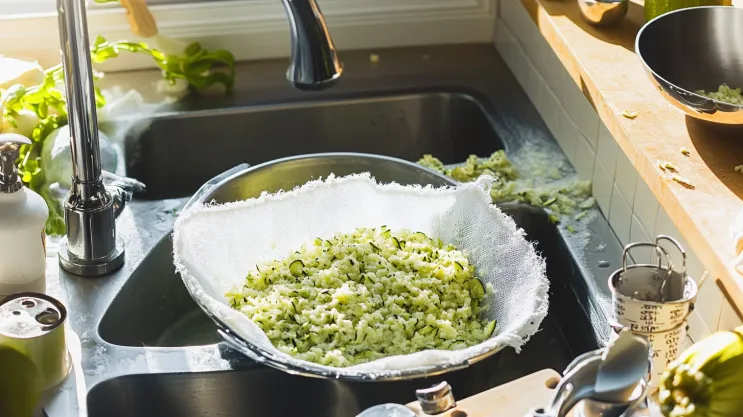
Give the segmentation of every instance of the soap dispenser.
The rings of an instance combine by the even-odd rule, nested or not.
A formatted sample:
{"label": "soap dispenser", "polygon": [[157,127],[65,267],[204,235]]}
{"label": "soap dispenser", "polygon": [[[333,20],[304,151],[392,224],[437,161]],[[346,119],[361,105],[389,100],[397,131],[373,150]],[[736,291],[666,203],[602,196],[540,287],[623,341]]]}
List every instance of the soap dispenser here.
{"label": "soap dispenser", "polygon": [[46,289],[45,272],[46,268],[45,225],[49,214],[48,207],[42,196],[24,186],[16,168],[15,162],[19,156],[19,147],[33,143],[27,138],[16,133],[0,134],[0,298],[19,292],[32,292],[43,293]]}

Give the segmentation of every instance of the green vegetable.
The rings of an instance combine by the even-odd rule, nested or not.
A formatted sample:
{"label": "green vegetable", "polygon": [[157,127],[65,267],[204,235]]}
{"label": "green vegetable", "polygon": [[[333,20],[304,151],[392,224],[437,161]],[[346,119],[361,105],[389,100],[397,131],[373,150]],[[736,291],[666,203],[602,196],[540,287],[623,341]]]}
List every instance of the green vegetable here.
{"label": "green vegetable", "polygon": [[723,83],[723,84],[719,86],[717,91],[711,92],[707,92],[704,90],[700,90],[696,91],[696,93],[712,99],[736,105],[743,106],[743,95],[741,92],[741,88],[732,89],[727,85]]}
{"label": "green vegetable", "polygon": [[648,22],[652,19],[668,12],[684,8],[703,6],[718,6],[723,5],[723,0],[644,0],[644,12],[645,18]]}
{"label": "green vegetable", "polygon": [[476,278],[469,281],[470,291],[472,298],[477,299],[482,299],[486,296],[486,291],[483,282]]}
{"label": "green vegetable", "polygon": [[484,332],[487,336],[489,338],[493,333],[496,327],[497,321],[495,320],[491,320],[485,327]]}
{"label": "green vegetable", "polygon": [[[11,87],[3,93],[2,99],[3,115],[3,125],[32,139],[32,146],[22,146],[17,164],[25,185],[45,197],[50,210],[50,216],[46,225],[46,234],[51,235],[60,235],[65,233],[64,223],[59,202],[49,197],[49,193],[43,191],[50,185],[45,182],[41,159],[41,150],[45,140],[51,132],[67,124],[67,114],[66,101],[61,87],[64,83],[63,66],[59,64],[44,71],[44,79],[40,85],[28,87],[17,85]],[[222,84],[228,92],[233,88],[235,75],[234,56],[228,51],[219,50],[210,52],[202,48],[199,43],[192,43],[187,47],[182,55],[166,55],[142,42],[132,42],[122,41],[110,42],[99,35],[91,47],[91,60],[95,63],[102,63],[112,58],[118,57],[121,51],[144,54],[150,56],[161,70],[163,78],[173,84],[179,79],[185,79],[192,89],[200,90],[215,84]],[[95,86],[95,98],[97,107],[105,106],[105,99],[99,88]],[[95,72],[94,80],[100,80],[101,74]]]}
{"label": "green vegetable", "polygon": [[663,415],[667,417],[739,417],[743,408],[743,348],[743,325],[732,331],[722,331],[711,334],[684,351],[678,359],[671,363],[661,378],[659,398]]}
{"label": "green vegetable", "polygon": [[461,182],[469,182],[475,180],[485,173],[499,179],[492,184],[490,193],[493,203],[515,202],[527,204],[547,210],[553,223],[558,223],[560,216],[572,215],[578,210],[585,210],[595,206],[595,201],[591,196],[590,181],[577,181],[568,187],[558,188],[545,186],[529,179],[522,178],[516,169],[506,156],[504,150],[499,150],[490,155],[487,159],[482,159],[474,155],[470,155],[463,165],[452,168],[446,168],[440,160],[428,154],[424,155],[417,163],[423,166],[433,169]]}
{"label": "green vegetable", "polygon": [[[174,85],[178,78],[187,80],[190,86],[198,90],[204,89],[214,84],[221,84],[230,92],[234,86],[235,69],[234,62],[234,57],[229,51],[219,50],[210,52],[202,48],[198,42],[192,43],[186,47],[183,55],[168,55],[150,47],[145,42],[130,42],[122,41],[112,42],[106,41],[104,37],[98,36],[92,49],[92,60],[96,63],[101,63],[118,56],[122,50],[134,53],[141,53],[150,56],[161,70],[163,78]],[[226,67],[226,72],[218,71],[220,66]]]}
{"label": "green vegetable", "polygon": [[42,384],[41,377],[34,363],[22,353],[10,347],[0,346],[0,416],[17,417],[31,417],[36,409],[40,399],[42,390]]}
{"label": "green vegetable", "polygon": [[[397,249],[401,249],[401,245],[398,239],[394,237],[390,238],[392,239],[393,246],[397,248]],[[389,231],[388,231],[383,235],[388,236],[389,236]]]}
{"label": "green vegetable", "polygon": [[[407,354],[427,349],[459,349],[480,343],[492,334],[487,320],[482,319],[477,301],[493,291],[476,279],[474,268],[465,255],[453,246],[408,230],[392,231],[386,228],[360,228],[353,232],[338,234],[331,239],[331,246],[316,246],[312,239],[288,257],[262,263],[248,273],[244,284],[226,294],[229,305],[245,314],[263,330],[276,348],[297,358],[326,365],[344,367],[394,355]],[[409,243],[398,248],[393,242],[405,239]],[[423,253],[436,254],[427,261]],[[303,275],[300,282],[294,276]],[[373,244],[379,250],[371,250]]]}
{"label": "green vegetable", "polygon": [[294,260],[289,266],[289,270],[292,275],[296,277],[301,276],[303,270],[305,266],[303,262],[300,260]]}

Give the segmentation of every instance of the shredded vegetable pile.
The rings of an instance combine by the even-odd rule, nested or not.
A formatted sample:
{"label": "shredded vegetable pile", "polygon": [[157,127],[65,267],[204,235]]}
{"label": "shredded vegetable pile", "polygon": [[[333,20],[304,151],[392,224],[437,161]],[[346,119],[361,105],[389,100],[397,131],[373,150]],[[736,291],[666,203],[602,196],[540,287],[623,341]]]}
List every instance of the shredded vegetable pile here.
{"label": "shredded vegetable pile", "polygon": [[587,210],[595,205],[595,201],[591,195],[591,183],[587,181],[580,181],[540,183],[532,179],[522,177],[514,165],[508,160],[503,149],[495,152],[488,158],[482,159],[474,155],[470,155],[464,164],[449,168],[444,165],[440,160],[430,155],[425,155],[419,160],[418,164],[438,171],[460,182],[467,182],[474,181],[482,175],[487,174],[497,178],[491,189],[491,197],[494,203],[501,203],[512,202],[523,203],[546,209],[550,214],[550,218],[554,223],[558,222],[561,216],[572,216],[579,221],[585,215]]}
{"label": "shredded vegetable pile", "polygon": [[352,233],[339,234],[327,240],[317,239],[284,259],[262,263],[249,273],[243,286],[226,294],[230,305],[247,316],[259,326],[278,349],[297,358],[329,366],[344,367],[395,355],[407,354],[429,349],[461,349],[484,341],[494,332],[496,323],[480,320],[480,314],[486,308],[479,303],[492,292],[492,286],[481,283],[467,257],[452,245],[408,230],[392,231],[384,226],[378,228],[361,228]]}
{"label": "shredded vegetable pile", "polygon": [[696,93],[709,98],[731,104],[738,105],[743,105],[743,95],[741,92],[741,88],[734,89],[725,84],[721,84],[717,91],[709,92],[704,90],[700,90],[696,91]]}

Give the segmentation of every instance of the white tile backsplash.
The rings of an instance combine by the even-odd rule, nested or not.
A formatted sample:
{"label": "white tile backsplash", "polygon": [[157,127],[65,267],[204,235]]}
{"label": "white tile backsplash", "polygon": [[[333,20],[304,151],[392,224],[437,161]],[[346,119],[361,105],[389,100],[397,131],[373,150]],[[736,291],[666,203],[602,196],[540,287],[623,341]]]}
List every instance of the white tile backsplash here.
{"label": "white tile backsplash", "polygon": [[[496,28],[496,48],[520,83],[580,176],[592,180],[593,193],[602,212],[623,245],[635,241],[649,241],[660,233],[675,237],[687,251],[687,268],[689,275],[699,281],[705,270],[698,257],[693,253],[651,191],[600,119],[590,103],[565,69],[519,1],[500,2],[499,22]],[[709,277],[699,292],[694,311],[688,321],[690,339],[697,341],[718,328],[730,328],[743,324],[714,281]],[[632,254],[635,262],[642,263],[651,261],[651,251],[638,250]],[[676,265],[680,265],[680,256],[676,250],[664,244]]]}
{"label": "white tile backsplash", "polygon": [[[638,219],[636,215],[631,215],[630,238],[630,242],[650,242],[650,237]],[[632,250],[630,254],[635,263],[640,264],[651,264],[651,253],[652,249],[645,247],[640,247]]]}
{"label": "white tile backsplash", "polygon": [[643,179],[637,176],[635,191],[633,210],[639,221],[649,236],[653,238],[655,237],[655,227],[659,205],[657,198],[652,193],[650,189]]}
{"label": "white tile backsplash", "polygon": [[[695,310],[710,329],[717,329],[717,321],[720,316],[723,305],[726,301],[722,292],[717,286],[713,279],[708,278],[700,289],[695,304]],[[702,275],[690,275],[698,281]]]}
{"label": "white tile backsplash", "polygon": [[575,151],[575,161],[573,164],[576,171],[582,180],[591,180],[593,176],[595,163],[597,163],[596,154],[589,141],[581,132],[578,136]]}
{"label": "white tile backsplash", "polygon": [[558,123],[558,130],[555,136],[560,146],[570,162],[575,166],[576,159],[575,159],[577,143],[580,138],[580,133],[577,127],[565,111],[561,105],[557,111]]}
{"label": "white tile backsplash", "polygon": [[691,313],[687,320],[687,324],[689,325],[688,335],[692,340],[693,342],[697,342],[710,334],[711,332],[708,326],[696,311]]}
{"label": "white tile backsplash", "polygon": [[720,317],[718,327],[721,330],[731,330],[739,326],[743,325],[743,321],[741,319],[727,300],[726,299],[723,303]]}
{"label": "white tile backsplash", "polygon": [[620,151],[619,147],[612,135],[604,124],[601,122],[598,135],[598,152],[599,159],[603,162],[605,167],[612,178],[614,178],[616,167],[618,154]]}
{"label": "white tile backsplash", "polygon": [[609,222],[612,228],[619,239],[622,245],[626,245],[630,243],[630,232],[632,213],[630,206],[616,183],[614,183],[611,201],[611,206],[609,218]]}
{"label": "white tile backsplash", "polygon": [[612,194],[614,181],[613,180],[613,175],[609,174],[606,168],[601,160],[597,160],[595,163],[592,184],[592,190],[595,199],[604,216],[608,219],[610,214]]}
{"label": "white tile backsplash", "polygon": [[[599,129],[599,118],[595,110],[585,96],[572,79],[566,77],[563,87],[559,90],[563,104],[579,128],[587,137],[591,138],[591,143],[594,148],[597,146],[597,141]],[[563,67],[562,71],[565,71]]]}
{"label": "white tile backsplash", "polygon": [[632,164],[624,153],[621,150],[618,155],[615,177],[615,181],[626,200],[630,209],[633,209],[634,205],[635,190],[638,174]]}

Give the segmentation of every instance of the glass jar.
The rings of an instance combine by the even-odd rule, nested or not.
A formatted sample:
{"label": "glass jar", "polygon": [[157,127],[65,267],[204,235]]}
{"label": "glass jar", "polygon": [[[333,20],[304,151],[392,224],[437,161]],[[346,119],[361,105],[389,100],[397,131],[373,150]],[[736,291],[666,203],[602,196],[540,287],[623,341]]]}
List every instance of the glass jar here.
{"label": "glass jar", "polygon": [[713,6],[730,5],[730,0],[645,0],[644,11],[646,20],[648,21],[656,17],[671,11],[684,8],[703,6]]}

